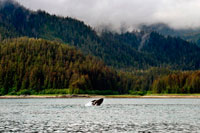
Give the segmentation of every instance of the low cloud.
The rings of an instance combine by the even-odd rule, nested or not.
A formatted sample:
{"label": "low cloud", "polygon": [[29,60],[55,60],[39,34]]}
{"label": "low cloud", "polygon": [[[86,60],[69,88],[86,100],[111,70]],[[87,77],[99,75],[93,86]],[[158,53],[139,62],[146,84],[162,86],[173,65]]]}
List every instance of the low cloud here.
{"label": "low cloud", "polygon": [[97,29],[102,29],[102,27],[106,28],[105,27],[115,31],[128,30],[130,31],[137,28],[140,24],[144,24],[148,25],[156,23],[164,23],[168,24],[172,28],[180,29],[195,28],[200,27],[200,0],[16,0],[20,3],[26,7],[35,10],[41,9],[53,14],[64,16],[69,16],[83,21],[88,24]]}

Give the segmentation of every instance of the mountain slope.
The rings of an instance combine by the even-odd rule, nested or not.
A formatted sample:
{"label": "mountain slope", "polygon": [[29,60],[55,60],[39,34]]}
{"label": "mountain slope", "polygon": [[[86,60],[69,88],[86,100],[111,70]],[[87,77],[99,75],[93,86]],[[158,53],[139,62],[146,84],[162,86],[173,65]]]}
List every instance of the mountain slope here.
{"label": "mountain slope", "polygon": [[[103,42],[101,37],[97,36],[96,32],[82,22],[75,20],[75,19],[59,17],[50,15],[42,11],[32,12],[24,8],[17,4],[13,4],[12,2],[8,2],[0,11],[1,21],[0,20],[1,25],[1,29],[6,29],[6,31],[1,31],[2,38],[14,37],[25,36],[38,38],[42,38],[50,40],[54,40],[62,42],[68,43],[81,49],[84,53],[88,54],[92,54],[103,59],[107,64],[117,67],[128,67],[132,66],[136,67],[133,62],[135,57],[131,55],[136,52],[136,56],[139,52],[130,50],[130,47],[122,44],[118,45],[114,45]],[[128,52],[123,50],[119,53],[120,47],[125,47],[123,48],[129,50]],[[142,61],[144,57],[141,56]],[[129,58],[125,58],[125,56],[128,57]],[[136,61],[136,65],[138,64]],[[123,60],[120,59],[123,58]]]}
{"label": "mountain slope", "polygon": [[[200,48],[196,46],[197,45],[185,41],[179,38],[169,37],[171,36],[165,37],[155,32],[142,32],[138,33],[131,33],[117,34],[111,35],[114,37],[109,37],[108,33],[106,36],[109,38],[114,38],[111,40],[116,40],[112,42],[115,44],[118,43],[130,46],[130,47],[139,52],[141,54],[133,55],[136,59],[141,57],[148,57],[147,60],[143,60],[143,62],[138,63],[145,66],[148,64],[150,66],[164,67],[168,67],[173,69],[177,69],[190,70],[199,69],[200,65]],[[135,60],[138,62],[141,60]],[[110,39],[106,40],[108,41],[112,39]]]}
{"label": "mountain slope", "polygon": [[168,35],[175,37],[179,37],[190,42],[196,43],[199,47],[200,45],[200,28],[193,29],[187,28],[189,29],[175,29],[171,28],[167,25],[162,23],[157,23],[159,24],[148,25],[150,26],[142,25],[141,24],[140,29],[144,31],[152,31],[157,32],[165,36],[170,36]]}
{"label": "mountain slope", "polygon": [[90,54],[95,56],[101,59],[108,65],[117,68],[126,70],[139,69],[145,69],[149,68],[153,66],[158,67],[169,67],[173,69],[181,69],[185,70],[198,69],[200,68],[199,61],[200,63],[200,50],[197,46],[177,38],[168,37],[164,37],[160,34],[147,32],[135,32],[119,34],[106,32],[99,35],[90,27],[84,24],[83,22],[70,18],[57,17],[57,16],[48,14],[48,13],[41,11],[34,12],[29,10],[10,0],[6,2],[0,6],[0,33],[2,39],[8,38],[25,36],[37,38],[43,38],[49,40],[54,40],[58,42],[62,42],[76,47],[80,49],[85,54]]}

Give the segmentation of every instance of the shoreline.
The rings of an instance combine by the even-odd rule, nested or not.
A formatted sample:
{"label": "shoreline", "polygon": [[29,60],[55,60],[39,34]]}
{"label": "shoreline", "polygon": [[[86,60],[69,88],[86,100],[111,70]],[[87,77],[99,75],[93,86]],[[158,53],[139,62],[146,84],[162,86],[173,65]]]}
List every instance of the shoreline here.
{"label": "shoreline", "polygon": [[176,94],[172,95],[167,95],[167,94],[165,95],[146,95],[142,96],[132,95],[28,95],[12,96],[13,95],[0,96],[0,99],[44,99],[61,98],[132,98],[149,99],[200,99],[200,94],[193,95],[193,94],[180,95]]}

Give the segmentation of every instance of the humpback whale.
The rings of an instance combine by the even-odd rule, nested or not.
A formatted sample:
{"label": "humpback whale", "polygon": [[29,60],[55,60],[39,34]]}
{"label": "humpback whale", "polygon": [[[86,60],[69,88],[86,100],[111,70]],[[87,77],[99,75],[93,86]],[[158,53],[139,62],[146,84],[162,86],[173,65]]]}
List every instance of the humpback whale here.
{"label": "humpback whale", "polygon": [[92,101],[84,105],[87,106],[100,106],[103,102],[104,99],[102,97],[101,99],[95,100]]}
{"label": "humpback whale", "polygon": [[92,105],[95,106],[100,106],[103,102],[104,99],[102,97],[101,99],[95,100],[92,101]]}

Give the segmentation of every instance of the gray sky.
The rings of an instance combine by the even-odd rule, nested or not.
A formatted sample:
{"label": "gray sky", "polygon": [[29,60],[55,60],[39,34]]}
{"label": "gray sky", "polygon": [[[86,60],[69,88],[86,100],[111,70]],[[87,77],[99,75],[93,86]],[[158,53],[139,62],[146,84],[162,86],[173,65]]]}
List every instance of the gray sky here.
{"label": "gray sky", "polygon": [[193,28],[200,27],[200,0],[16,0],[21,4],[33,10],[41,9],[53,14],[64,16],[69,16],[81,20],[95,28],[104,26],[108,26],[115,30],[119,31],[121,27],[125,28],[127,30],[131,30],[136,28],[140,24],[150,24],[157,23],[161,22],[169,24],[171,27],[180,29],[181,28]]}

